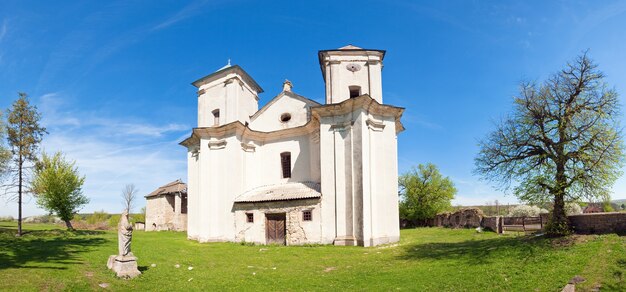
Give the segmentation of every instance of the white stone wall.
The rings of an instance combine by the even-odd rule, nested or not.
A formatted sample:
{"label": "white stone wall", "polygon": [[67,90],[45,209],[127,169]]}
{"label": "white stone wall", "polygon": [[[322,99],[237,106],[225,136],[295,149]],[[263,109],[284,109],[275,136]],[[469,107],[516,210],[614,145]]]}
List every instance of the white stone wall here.
{"label": "white stone wall", "polygon": [[[286,213],[286,245],[297,245],[311,243],[322,243],[322,237],[321,236],[320,203],[319,199],[308,199],[306,200],[297,200],[277,202],[239,203],[235,204],[236,237],[236,241],[241,242],[252,242],[260,244],[266,244],[266,236],[265,232],[266,224],[266,219],[265,214],[282,213]],[[303,221],[303,210],[312,210],[312,221]],[[254,219],[254,223],[248,223],[246,213],[253,213]]]}
{"label": "white stone wall", "polygon": [[[260,109],[264,112],[252,121],[251,120],[250,127],[251,129],[264,132],[268,132],[301,126],[307,123],[309,119],[309,109],[312,104],[296,98],[281,94],[271,105],[265,109]],[[280,117],[284,114],[291,114],[291,119],[287,122],[282,122]]]}
{"label": "white stone wall", "polygon": [[356,244],[370,246],[399,240],[397,181],[397,150],[394,119],[370,115],[363,108],[340,116],[323,117],[320,127],[322,199],[323,221],[322,227],[323,236],[327,241],[332,237],[335,243],[350,245]]}
{"label": "white stone wall", "polygon": [[239,121],[243,123],[250,121],[250,117],[258,110],[258,100],[257,93],[247,84],[243,80],[237,73],[230,73],[221,78],[201,86],[198,91],[202,93],[198,97],[198,127],[210,127],[214,126],[214,118],[212,112],[218,108],[220,111],[220,116],[219,125],[223,125],[235,121]]}
{"label": "white stone wall", "polygon": [[[330,51],[325,53],[324,62],[325,77],[326,83],[326,103],[329,104],[342,102],[350,98],[349,89],[350,86],[361,86],[361,94],[368,94],[380,103],[383,104],[382,93],[382,57],[379,53],[367,54],[360,52]],[[354,65],[359,70],[353,71],[347,66]]]}
{"label": "white stone wall", "polygon": [[198,227],[200,220],[200,215],[201,209],[199,187],[199,153],[194,147],[187,152],[188,170],[187,186],[188,190],[188,203],[187,207],[188,211],[188,219],[187,224],[188,238],[193,239],[197,239],[200,233],[199,232]]}

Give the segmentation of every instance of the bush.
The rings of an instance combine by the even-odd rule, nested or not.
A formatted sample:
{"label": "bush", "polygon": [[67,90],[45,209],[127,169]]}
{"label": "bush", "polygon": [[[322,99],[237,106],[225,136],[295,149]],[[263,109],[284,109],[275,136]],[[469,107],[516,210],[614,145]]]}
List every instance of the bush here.
{"label": "bush", "polygon": [[145,222],[145,214],[141,213],[137,214],[132,214],[129,216],[130,218],[131,223],[142,222],[146,223]]}
{"label": "bush", "polygon": [[11,222],[15,220],[12,216],[0,216],[0,222]]}
{"label": "bush", "polygon": [[23,219],[23,222],[28,223],[56,223],[61,222],[59,218],[53,215],[42,215],[40,216],[31,216]]}
{"label": "bush", "polygon": [[564,208],[565,206],[565,211],[566,215],[573,215],[582,214],[583,212],[581,207],[578,203],[574,202],[566,202]]}
{"label": "bush", "polygon": [[615,211],[611,203],[609,202],[604,202],[603,205],[603,211],[606,212],[611,212]]}
{"label": "bush", "polygon": [[109,227],[113,228],[117,227],[118,224],[121,216],[120,214],[115,214],[110,216],[108,223],[109,221]]}
{"label": "bush", "polygon": [[545,227],[544,230],[546,234],[552,237],[559,236],[566,236],[572,234],[572,230],[567,221],[565,222],[556,222],[556,223],[550,218]]}
{"label": "bush", "polygon": [[86,218],[86,222],[89,224],[96,224],[102,222],[106,222],[110,217],[110,215],[103,210],[101,211],[97,211],[90,215]]}
{"label": "bush", "polygon": [[542,210],[538,207],[536,206],[522,205],[518,205],[511,209],[508,215],[510,217],[538,217]]}

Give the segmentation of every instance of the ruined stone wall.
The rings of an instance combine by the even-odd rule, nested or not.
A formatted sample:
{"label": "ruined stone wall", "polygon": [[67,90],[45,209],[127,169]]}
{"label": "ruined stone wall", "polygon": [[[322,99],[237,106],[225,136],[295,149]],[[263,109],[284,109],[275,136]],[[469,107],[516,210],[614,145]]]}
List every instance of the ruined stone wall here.
{"label": "ruined stone wall", "polygon": [[[252,242],[262,244],[266,243],[265,225],[266,221],[265,214],[285,213],[286,217],[286,241],[287,245],[296,245],[310,243],[321,243],[321,224],[320,199],[308,199],[306,200],[297,200],[270,202],[248,203],[237,203],[234,207],[236,241]],[[312,210],[312,221],[303,221],[303,210]],[[246,213],[252,213],[254,218],[254,223],[248,223]]]}
{"label": "ruined stone wall", "polygon": [[187,224],[187,214],[176,214],[175,209],[171,204],[175,202],[175,198],[172,194],[167,196],[161,195],[159,196],[147,198],[146,207],[145,231],[163,231],[167,230],[178,231],[182,231],[186,230]]}
{"label": "ruined stone wall", "polygon": [[448,212],[441,213],[436,216],[433,221],[434,226],[456,228],[475,228],[480,226],[484,215],[481,209],[475,208],[464,208],[456,211],[452,213]]}
{"label": "ruined stone wall", "polygon": [[609,212],[605,213],[591,213],[567,216],[575,233],[584,234],[618,233],[622,234],[626,233],[626,213],[614,212]]}
{"label": "ruined stone wall", "polygon": [[498,233],[501,232],[501,217],[499,216],[494,216],[492,217],[483,217],[482,224],[480,225],[484,228]]}

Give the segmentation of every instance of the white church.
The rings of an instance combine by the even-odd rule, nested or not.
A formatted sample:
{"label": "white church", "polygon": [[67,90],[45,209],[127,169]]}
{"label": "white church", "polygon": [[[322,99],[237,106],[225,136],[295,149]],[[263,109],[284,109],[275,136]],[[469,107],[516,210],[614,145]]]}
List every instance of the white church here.
{"label": "white church", "polygon": [[405,129],[400,121],[404,108],[383,104],[382,77],[384,50],[364,49],[349,45],[338,49],[319,51],[318,56],[326,91],[325,103],[321,104],[294,92],[290,81],[285,81],[281,92],[259,110],[258,95],[264,91],[255,80],[237,65],[227,66],[192,83],[198,90],[198,127],[193,129],[190,137],[179,143],[188,149],[188,218],[187,226],[188,238],[202,242],[225,241],[296,245],[310,243],[369,246],[399,241],[397,135]]}

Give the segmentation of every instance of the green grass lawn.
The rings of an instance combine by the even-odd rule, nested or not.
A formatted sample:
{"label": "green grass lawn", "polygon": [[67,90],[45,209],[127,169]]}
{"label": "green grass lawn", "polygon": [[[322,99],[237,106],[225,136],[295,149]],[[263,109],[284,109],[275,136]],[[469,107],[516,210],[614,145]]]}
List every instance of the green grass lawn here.
{"label": "green grass lawn", "polygon": [[185,233],[165,232],[135,232],[132,247],[144,275],[132,280],[117,279],[106,267],[107,257],[117,251],[117,237],[114,231],[81,231],[69,232],[52,225],[25,224],[27,234],[20,238],[15,238],[15,223],[0,223],[0,290],[98,290],[101,283],[107,283],[112,290],[271,290],[386,290],[451,291],[558,291],[576,274],[588,279],[576,288],[590,289],[599,283],[607,291],[626,290],[626,238],[615,235],[591,236],[578,236],[565,239],[550,239],[509,235],[503,236],[488,232],[479,234],[472,230],[457,230],[434,228],[402,230],[400,244],[371,248],[323,246],[253,246],[234,243],[211,243],[203,244],[187,240]]}

